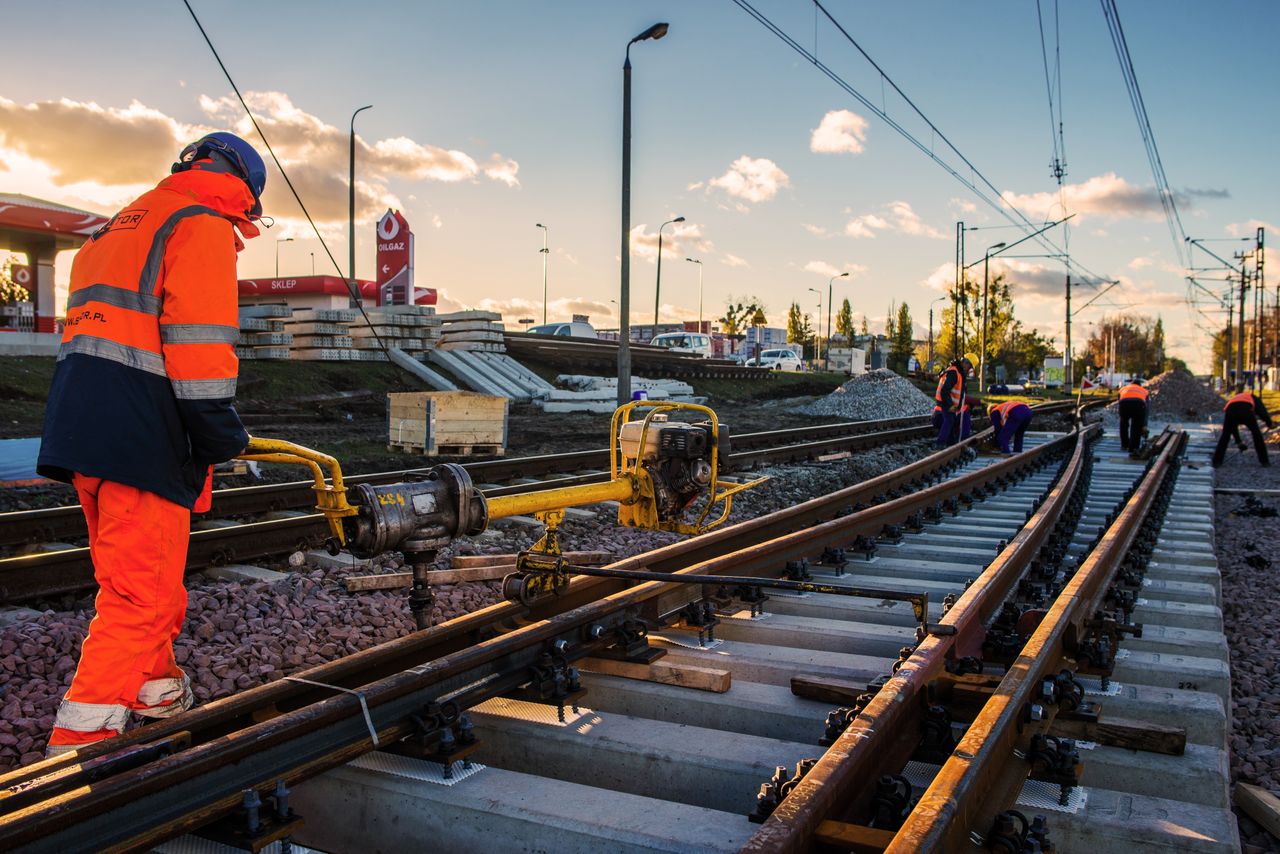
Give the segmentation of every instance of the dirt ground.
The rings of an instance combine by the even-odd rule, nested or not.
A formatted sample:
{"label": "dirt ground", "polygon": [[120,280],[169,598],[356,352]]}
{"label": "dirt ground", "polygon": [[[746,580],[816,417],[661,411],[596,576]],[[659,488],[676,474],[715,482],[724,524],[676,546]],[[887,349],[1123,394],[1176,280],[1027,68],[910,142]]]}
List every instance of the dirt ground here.
{"label": "dirt ground", "polygon": [[[236,405],[251,435],[285,439],[334,455],[342,462],[344,471],[353,474],[431,465],[433,458],[388,451],[386,443],[386,392],[422,390],[410,380],[385,365],[370,363],[278,362],[242,362]],[[834,421],[797,414],[795,410],[839,384],[841,377],[825,374],[772,375],[762,380],[698,380],[693,383],[697,394],[707,396],[723,423],[737,434]],[[607,447],[610,416],[598,414],[547,414],[533,406],[513,404],[509,410],[507,456],[524,456]],[[39,436],[54,363],[53,358],[6,358],[4,371],[0,371],[0,439]],[[75,503],[74,492],[67,486],[53,484],[0,490],[0,513]],[[218,479],[220,488],[298,479],[299,470],[285,466],[263,466],[260,479],[244,476]],[[555,370],[531,364],[541,374],[554,378]]]}

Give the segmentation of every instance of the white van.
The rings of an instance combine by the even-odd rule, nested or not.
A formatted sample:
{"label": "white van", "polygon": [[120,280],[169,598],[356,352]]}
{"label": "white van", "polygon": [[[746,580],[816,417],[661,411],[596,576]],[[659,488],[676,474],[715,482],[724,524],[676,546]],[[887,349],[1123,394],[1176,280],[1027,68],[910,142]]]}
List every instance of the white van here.
{"label": "white van", "polygon": [[661,347],[679,353],[687,353],[699,355],[705,358],[710,358],[712,354],[711,339],[709,335],[689,332],[675,332],[661,334],[655,337],[649,342],[651,346]]}
{"label": "white van", "polygon": [[595,330],[589,323],[578,321],[571,322],[557,322],[532,327],[527,330],[528,334],[564,337],[574,337],[596,339],[597,335]]}

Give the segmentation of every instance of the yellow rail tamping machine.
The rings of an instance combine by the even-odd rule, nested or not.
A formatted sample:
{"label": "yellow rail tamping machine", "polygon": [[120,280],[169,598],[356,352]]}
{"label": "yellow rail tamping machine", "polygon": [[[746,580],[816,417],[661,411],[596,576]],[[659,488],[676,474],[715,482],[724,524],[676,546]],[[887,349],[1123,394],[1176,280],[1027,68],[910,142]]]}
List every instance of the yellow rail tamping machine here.
{"label": "yellow rail tamping machine", "polygon": [[[730,452],[729,430],[709,407],[684,402],[635,401],[618,408],[612,416],[609,479],[601,483],[552,488],[487,499],[476,489],[463,466],[445,463],[403,482],[379,486],[361,483],[349,491],[344,483],[338,459],[283,440],[252,438],[242,459],[304,465],[312,470],[318,510],[326,516],[331,532],[330,545],[363,557],[400,549],[414,572],[409,602],[419,628],[428,627],[433,596],[430,589],[430,569],[438,550],[459,537],[482,533],[492,519],[531,514],[545,525],[545,533],[532,548],[519,554],[516,571],[504,580],[504,596],[526,604],[567,587],[569,577],[557,536],[566,508],[617,501],[619,525],[696,535],[722,524],[730,515],[733,495],[763,483],[766,477],[735,483],[720,480]],[[677,411],[701,420],[690,422],[669,419]]]}

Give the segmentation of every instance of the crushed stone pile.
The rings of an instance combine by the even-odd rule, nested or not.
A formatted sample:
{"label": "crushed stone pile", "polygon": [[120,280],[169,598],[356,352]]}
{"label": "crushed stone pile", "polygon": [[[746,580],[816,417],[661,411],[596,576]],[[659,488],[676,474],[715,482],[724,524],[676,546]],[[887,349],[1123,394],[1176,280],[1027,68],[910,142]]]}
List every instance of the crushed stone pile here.
{"label": "crushed stone pile", "polygon": [[817,416],[835,416],[852,420],[870,420],[930,415],[935,402],[908,381],[890,370],[881,368],[854,377],[830,394],[798,410],[801,414]]}
{"label": "crushed stone pile", "polygon": [[[1148,411],[1150,415],[1181,419],[1207,419],[1217,417],[1224,404],[1223,399],[1186,371],[1168,371],[1158,375],[1147,382],[1145,386],[1149,392]],[[1118,402],[1109,405],[1108,409],[1118,410]]]}

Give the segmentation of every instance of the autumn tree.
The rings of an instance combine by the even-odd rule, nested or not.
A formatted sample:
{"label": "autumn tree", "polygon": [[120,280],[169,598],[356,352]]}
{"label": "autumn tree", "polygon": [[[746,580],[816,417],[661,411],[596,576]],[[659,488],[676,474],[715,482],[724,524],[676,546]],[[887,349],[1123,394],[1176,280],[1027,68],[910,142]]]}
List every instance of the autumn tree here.
{"label": "autumn tree", "polygon": [[837,332],[845,337],[846,341],[850,342],[851,347],[854,331],[854,324],[852,314],[851,305],[849,299],[845,297],[837,315],[835,324]]}
{"label": "autumn tree", "polygon": [[891,323],[887,324],[887,334],[890,339],[889,368],[901,373],[907,371],[909,367],[909,361],[913,351],[913,337],[914,329],[909,307],[905,302],[897,307],[896,315],[890,318]]}

